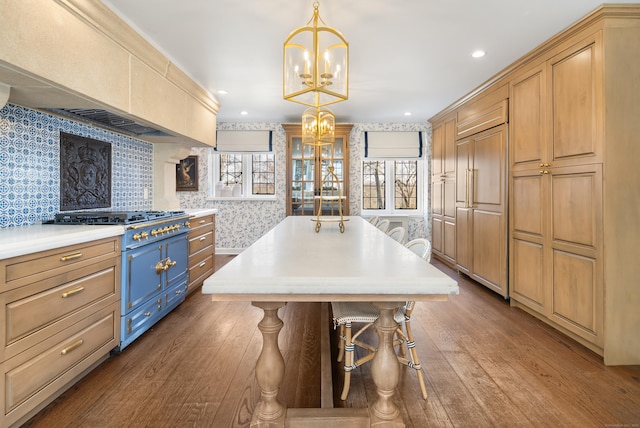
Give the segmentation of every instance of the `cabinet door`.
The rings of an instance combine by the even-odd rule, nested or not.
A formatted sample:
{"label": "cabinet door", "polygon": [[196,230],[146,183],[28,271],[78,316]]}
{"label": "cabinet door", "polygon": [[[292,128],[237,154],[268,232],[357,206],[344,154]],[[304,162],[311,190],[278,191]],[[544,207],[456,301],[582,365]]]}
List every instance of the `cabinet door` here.
{"label": "cabinet door", "polygon": [[456,252],[456,264],[458,269],[470,275],[471,267],[471,243],[470,241],[472,229],[470,182],[473,166],[473,144],[471,139],[467,138],[456,143]]}
{"label": "cabinet door", "polygon": [[[446,216],[445,218],[443,232],[444,258],[451,263],[454,264],[456,260],[456,225],[455,221],[450,221]],[[454,211],[455,213],[455,206]]]}
{"label": "cabinet door", "polygon": [[513,172],[511,183],[510,212],[511,233],[510,258],[511,262],[510,275],[510,296],[519,302],[545,315],[549,315],[550,294],[549,289],[551,268],[546,264],[545,253],[548,247],[546,228],[546,217],[548,194],[549,176],[538,169],[530,169],[522,171]]}
{"label": "cabinet door", "polygon": [[548,68],[551,103],[551,164],[555,167],[597,162],[601,162],[603,103],[602,91],[601,38],[599,33],[548,60]]}
{"label": "cabinet door", "polygon": [[444,150],[443,171],[447,178],[453,178],[455,173],[456,160],[456,122],[455,117],[446,121],[444,125]]}
{"label": "cabinet door", "polygon": [[434,178],[439,178],[444,172],[444,159],[445,155],[444,138],[444,124],[441,124],[433,128],[432,133],[432,148],[431,173]]}
{"label": "cabinet door", "polygon": [[470,181],[470,204],[473,209],[472,218],[473,235],[472,240],[473,264],[473,277],[502,295],[507,296],[507,246],[506,213],[506,126],[501,125],[473,136],[473,166]]}
{"label": "cabinet door", "polygon": [[458,141],[456,159],[456,262],[458,269],[497,292],[506,297],[508,293],[507,286],[507,258],[506,201],[506,125],[500,125]]}
{"label": "cabinet door", "polygon": [[302,143],[301,125],[283,125],[287,134],[287,162],[289,170],[287,174],[287,215],[314,215],[318,212],[320,196],[327,197],[322,204],[322,215],[339,215],[338,200],[330,200],[329,196],[337,196],[342,191],[342,209],[343,215],[348,215],[349,199],[349,183],[348,179],[349,165],[349,133],[352,125],[336,125],[334,145],[316,146]]}
{"label": "cabinet door", "polygon": [[295,136],[290,139],[288,150],[290,154],[290,172],[289,177],[290,181],[289,192],[290,190],[289,207],[289,215],[313,215],[315,202],[314,198],[316,189],[316,154],[315,147],[310,145],[303,145],[301,137]]}
{"label": "cabinet door", "polygon": [[510,95],[510,150],[512,171],[531,168],[541,168],[545,162],[549,162],[550,156],[547,151],[546,112],[546,69],[544,63],[511,82]]}
{"label": "cabinet door", "polygon": [[564,327],[598,345],[602,346],[603,312],[602,235],[602,166],[598,164],[552,169],[550,176],[550,251],[546,254],[552,265],[552,319]]}
{"label": "cabinet door", "polygon": [[[340,210],[339,201],[334,199],[328,199],[332,197],[342,196],[346,197],[348,190],[346,184],[345,166],[346,160],[345,158],[347,149],[344,138],[340,137],[336,137],[335,142],[331,145],[317,147],[320,165],[316,169],[318,173],[316,180],[316,194],[325,197],[322,201],[321,215],[336,216],[340,215]],[[342,210],[344,215],[347,215],[346,202],[346,198],[342,202]],[[317,214],[319,207],[320,199],[316,199],[315,211]]]}

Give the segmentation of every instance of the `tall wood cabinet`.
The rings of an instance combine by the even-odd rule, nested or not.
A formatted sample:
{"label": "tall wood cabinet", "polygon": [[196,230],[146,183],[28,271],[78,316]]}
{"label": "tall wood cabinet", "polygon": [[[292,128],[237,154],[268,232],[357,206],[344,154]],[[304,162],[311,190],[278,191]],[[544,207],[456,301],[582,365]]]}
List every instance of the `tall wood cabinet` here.
{"label": "tall wood cabinet", "polygon": [[[349,135],[352,125],[335,125],[335,141],[333,145],[317,146],[302,144],[302,130],[300,124],[290,125],[283,125],[287,136],[287,215],[317,215],[321,196],[336,196],[341,188],[343,194],[342,205],[343,215],[348,215],[349,199]],[[337,199],[326,198],[322,200],[322,215],[339,216],[339,208]],[[327,180],[328,167],[334,167],[335,176]]]}
{"label": "tall wood cabinet", "polygon": [[598,31],[514,78],[511,84],[512,116],[512,148],[511,152],[512,190],[511,273],[512,297],[516,303],[533,309],[564,328],[599,347],[603,347],[603,311],[604,295],[602,271],[602,188],[603,184],[602,165],[602,35]]}
{"label": "tall wood cabinet", "polygon": [[508,297],[507,276],[507,262],[506,149],[507,133],[505,124],[457,141],[456,218],[457,231],[456,236],[456,265],[459,270],[505,297]]}
{"label": "tall wood cabinet", "polygon": [[455,200],[456,180],[455,167],[456,163],[455,159],[456,119],[455,115],[450,115],[438,123],[434,124],[432,134],[431,185],[431,202],[432,248],[433,254],[451,266],[455,268],[456,252],[456,226],[455,217],[456,207]]}
{"label": "tall wood cabinet", "polygon": [[508,294],[507,269],[507,127],[507,90],[506,86],[483,96],[466,105],[458,111],[456,151],[456,195],[455,199],[456,221],[456,265],[457,269],[506,298]]}
{"label": "tall wood cabinet", "polygon": [[[476,262],[470,262],[466,252],[478,253],[467,241],[466,223],[474,221],[464,200],[479,201],[478,183],[464,187],[476,170],[478,142],[459,133],[467,121],[460,114],[475,100],[500,87],[508,85],[508,225],[508,285],[511,304],[536,316],[603,356],[606,365],[640,364],[640,341],[636,338],[640,327],[640,289],[637,285],[640,269],[637,258],[640,233],[640,143],[640,101],[640,5],[603,5],[571,27],[555,36],[431,119],[434,125],[453,113],[457,114],[456,217],[456,264],[462,272]],[[495,168],[499,168],[500,149],[486,151]],[[478,124],[489,121],[489,116],[476,120]]]}

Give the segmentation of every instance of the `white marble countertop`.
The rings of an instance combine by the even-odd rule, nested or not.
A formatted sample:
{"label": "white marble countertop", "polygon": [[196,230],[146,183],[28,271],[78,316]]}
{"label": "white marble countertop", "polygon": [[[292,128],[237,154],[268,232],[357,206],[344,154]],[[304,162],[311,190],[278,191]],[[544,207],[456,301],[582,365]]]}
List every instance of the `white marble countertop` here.
{"label": "white marble countertop", "polygon": [[184,209],[185,212],[190,215],[196,218],[218,213],[218,209],[216,208],[202,208],[198,209]]}
{"label": "white marble countertop", "polygon": [[400,244],[360,217],[349,217],[345,224],[345,233],[340,233],[337,222],[323,222],[319,233],[315,232],[312,217],[293,217],[287,218],[203,282],[202,293],[212,295],[213,300],[290,301],[378,301],[435,300],[436,295],[441,297],[459,293],[457,282]]}
{"label": "white marble countertop", "polygon": [[28,226],[13,227],[0,229],[0,259],[4,259],[55,248],[121,235],[125,232],[124,227],[117,225],[100,226],[96,225],[69,225],[37,224]]}

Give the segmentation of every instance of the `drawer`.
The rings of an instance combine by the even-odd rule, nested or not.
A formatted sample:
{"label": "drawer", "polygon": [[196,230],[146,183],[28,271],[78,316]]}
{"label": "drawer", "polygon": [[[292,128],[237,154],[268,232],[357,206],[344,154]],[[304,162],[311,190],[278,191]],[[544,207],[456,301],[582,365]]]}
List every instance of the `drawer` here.
{"label": "drawer", "polygon": [[164,301],[162,293],[159,293],[157,296],[126,316],[122,317],[121,334],[121,338],[124,345],[123,347],[129,344],[147,330],[164,315],[162,313]]}
{"label": "drawer", "polygon": [[120,296],[120,268],[119,258],[101,262],[74,270],[68,273],[0,294],[0,319],[4,327],[0,333],[2,348],[0,354],[4,359],[12,356],[74,324],[92,312],[119,300]]}
{"label": "drawer", "polygon": [[120,237],[116,237],[40,252],[0,261],[0,271],[3,275],[3,283],[0,292],[19,287],[49,277],[61,274],[73,269],[113,257],[120,254]]}
{"label": "drawer", "polygon": [[8,423],[12,423],[35,407],[41,402],[71,381],[93,364],[98,361],[117,345],[117,304],[112,305],[82,320],[71,328],[51,338],[33,349],[23,353],[3,363],[2,367],[4,398],[3,407]]}
{"label": "drawer", "polygon": [[187,287],[186,281],[166,290],[164,294],[165,298],[164,302],[167,313],[177,306],[179,304],[184,301],[186,295]]}
{"label": "drawer", "polygon": [[199,286],[204,280],[213,274],[214,264],[214,258],[212,254],[210,254],[198,263],[193,265],[189,269],[189,292],[191,292],[193,287]]}
{"label": "drawer", "polygon": [[203,228],[209,227],[213,230],[214,222],[214,215],[205,216],[191,219],[190,218],[189,223],[190,233],[194,232],[197,234],[197,230]]}
{"label": "drawer", "polygon": [[209,246],[213,247],[214,243],[214,231],[209,231],[202,234],[193,237],[189,236],[189,253],[193,254]]}
{"label": "drawer", "polygon": [[207,247],[195,253],[189,255],[188,261],[189,269],[200,263],[207,258],[214,255],[215,251],[213,246]]}

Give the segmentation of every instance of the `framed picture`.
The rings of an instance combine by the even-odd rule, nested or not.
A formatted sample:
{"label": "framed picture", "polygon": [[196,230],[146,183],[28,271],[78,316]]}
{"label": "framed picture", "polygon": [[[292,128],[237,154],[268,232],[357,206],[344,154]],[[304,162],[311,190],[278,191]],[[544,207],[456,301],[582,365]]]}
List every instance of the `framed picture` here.
{"label": "framed picture", "polygon": [[198,191],[198,156],[189,156],[181,161],[176,165],[176,191]]}

